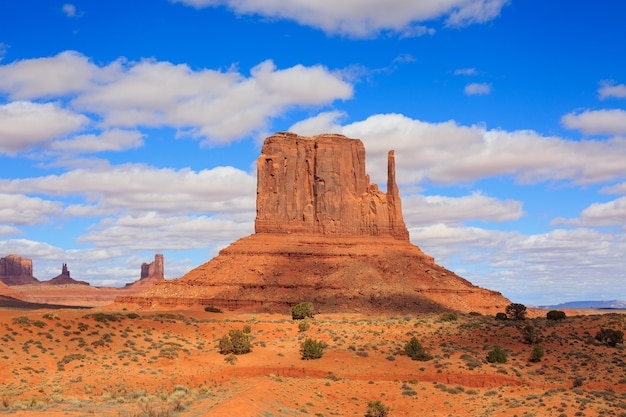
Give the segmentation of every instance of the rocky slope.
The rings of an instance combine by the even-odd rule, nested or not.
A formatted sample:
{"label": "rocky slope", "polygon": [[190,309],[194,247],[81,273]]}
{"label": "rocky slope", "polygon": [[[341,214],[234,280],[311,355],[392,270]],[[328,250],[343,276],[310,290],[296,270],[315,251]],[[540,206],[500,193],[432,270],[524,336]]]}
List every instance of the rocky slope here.
{"label": "rocky slope", "polygon": [[489,313],[500,311],[511,302],[499,293],[479,288],[436,263],[409,241],[395,179],[394,152],[389,152],[387,193],[380,192],[365,173],[365,151],[361,141],[338,135],[303,137],[288,133],[280,133],[267,138],[258,161],[258,168],[256,233],[237,241],[220,252],[219,256],[189,272],[180,279],[159,283],[138,296],[117,298],[117,303],[145,308],[171,308],[212,306],[232,310],[267,311],[284,311],[300,301],[313,301],[320,311],[394,311],[421,312],[451,310]]}

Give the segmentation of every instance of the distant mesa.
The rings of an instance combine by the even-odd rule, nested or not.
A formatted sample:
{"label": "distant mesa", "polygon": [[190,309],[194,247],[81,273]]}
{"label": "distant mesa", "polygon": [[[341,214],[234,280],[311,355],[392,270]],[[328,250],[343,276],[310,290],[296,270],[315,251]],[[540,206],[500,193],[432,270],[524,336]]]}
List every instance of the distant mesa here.
{"label": "distant mesa", "polygon": [[42,285],[85,285],[90,286],[89,282],[76,280],[71,277],[66,263],[63,263],[62,270],[61,274],[55,277],[48,281],[41,282]]}
{"label": "distant mesa", "polygon": [[291,306],[302,301],[311,301],[320,312],[428,312],[450,310],[469,312],[494,313],[503,309],[510,301],[497,292],[477,287],[441,266],[409,241],[409,235],[402,216],[401,203],[395,177],[395,156],[393,150],[388,153],[388,175],[386,192],[382,193],[365,172],[365,149],[361,141],[334,134],[305,137],[290,133],[278,133],[266,138],[257,162],[257,211],[254,234],[238,240],[220,252],[218,256],[177,279],[157,283],[141,294],[116,298],[117,304],[143,308],[198,308],[209,306],[232,310],[285,312]]}
{"label": "distant mesa", "polygon": [[23,285],[38,284],[39,280],[33,276],[33,268],[32,259],[24,258],[14,254],[11,254],[3,258],[0,258],[0,281],[10,286]]}

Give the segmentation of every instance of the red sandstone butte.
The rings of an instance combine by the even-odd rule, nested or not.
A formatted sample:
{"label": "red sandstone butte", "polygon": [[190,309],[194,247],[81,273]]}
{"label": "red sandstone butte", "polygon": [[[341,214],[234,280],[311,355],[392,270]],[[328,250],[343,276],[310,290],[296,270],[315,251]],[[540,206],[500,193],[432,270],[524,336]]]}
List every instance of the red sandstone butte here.
{"label": "red sandstone butte", "polygon": [[257,213],[254,234],[238,240],[220,252],[218,256],[177,279],[159,283],[137,296],[118,297],[115,302],[142,308],[197,308],[209,306],[232,310],[287,312],[290,306],[302,301],[311,301],[320,312],[426,312],[450,310],[469,312],[495,313],[511,302],[497,292],[479,288],[436,263],[411,242],[402,215],[401,203],[395,179],[394,151],[389,151],[387,193],[382,193],[365,172],[365,150],[361,141],[334,134],[304,137],[289,133],[278,133],[266,139],[258,162]]}
{"label": "red sandstone butte", "polygon": [[0,258],[0,281],[8,285],[21,285],[36,284],[40,282],[33,276],[32,259],[24,258],[14,254],[11,254],[3,258]]}

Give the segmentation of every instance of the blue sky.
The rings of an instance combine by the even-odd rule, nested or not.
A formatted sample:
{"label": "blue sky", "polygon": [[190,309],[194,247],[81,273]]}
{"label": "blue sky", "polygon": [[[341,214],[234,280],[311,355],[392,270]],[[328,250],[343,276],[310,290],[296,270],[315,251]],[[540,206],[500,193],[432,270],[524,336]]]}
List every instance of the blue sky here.
{"label": "blue sky", "polygon": [[276,131],[292,131],[305,135],[334,132],[363,140],[367,151],[367,171],[384,189],[387,149],[394,149],[405,218],[413,242],[445,266],[482,287],[498,290],[514,301],[535,305],[587,299],[625,299],[626,147],[626,6],[621,1],[453,0],[347,0],[342,2],[293,0],[159,0],[63,2],[24,0],[0,3],[0,257],[13,253],[33,259],[35,276],[44,281],[59,274],[62,263],[67,263],[74,277],[98,285],[121,285],[139,278],[141,264],[163,252],[167,278],[175,278],[206,261],[231,242],[253,232],[256,181],[255,164],[263,139]]}

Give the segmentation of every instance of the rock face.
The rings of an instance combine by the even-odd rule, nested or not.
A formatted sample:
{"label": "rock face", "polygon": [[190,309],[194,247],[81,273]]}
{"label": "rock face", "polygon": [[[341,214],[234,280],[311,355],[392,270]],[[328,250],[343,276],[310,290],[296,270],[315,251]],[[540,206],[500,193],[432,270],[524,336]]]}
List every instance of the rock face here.
{"label": "rock face", "polygon": [[257,162],[257,214],[255,222],[255,233],[318,233],[326,235],[371,236],[387,235],[408,242],[409,236],[402,217],[401,204],[395,178],[395,164],[393,151],[389,151],[387,193],[382,193],[375,184],[371,184],[365,170],[365,150],[362,142],[339,135],[322,135],[314,137],[303,137],[288,133],[280,133],[266,139]]}
{"label": "rock face", "polygon": [[164,279],[164,258],[162,254],[155,254],[155,260],[151,263],[143,263],[141,266],[141,274],[140,279],[151,278]]}
{"label": "rock face", "polygon": [[312,301],[319,312],[426,312],[450,310],[489,313],[500,311],[511,302],[497,292],[480,288],[439,265],[409,241],[402,215],[400,198],[395,179],[394,152],[389,151],[387,193],[380,192],[365,173],[365,151],[361,141],[338,135],[303,137],[288,133],[280,133],[267,138],[258,161],[257,210],[255,234],[238,240],[220,252],[216,258],[194,269],[178,279],[158,283],[139,295],[116,298],[118,304],[144,308],[198,308],[210,306],[233,310],[289,312],[288,308],[302,301]]}
{"label": "rock face", "polygon": [[3,258],[0,258],[0,281],[8,285],[22,285],[35,284],[39,282],[33,275],[33,271],[32,260],[27,258],[22,258],[17,255],[11,254]]}

